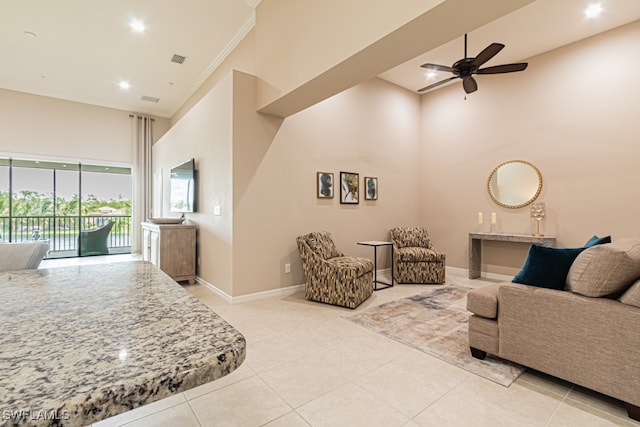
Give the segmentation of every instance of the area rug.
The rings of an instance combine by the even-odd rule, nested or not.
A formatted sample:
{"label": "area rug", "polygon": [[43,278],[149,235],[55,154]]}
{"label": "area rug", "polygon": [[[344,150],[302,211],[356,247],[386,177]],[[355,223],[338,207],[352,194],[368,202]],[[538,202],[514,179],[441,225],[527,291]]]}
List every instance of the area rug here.
{"label": "area rug", "polygon": [[497,383],[507,387],[524,371],[523,367],[504,360],[489,356],[484,360],[473,358],[470,353],[468,343],[468,318],[470,314],[466,309],[466,295],[472,288],[454,285],[436,286],[417,295],[381,304],[345,318],[373,331]]}

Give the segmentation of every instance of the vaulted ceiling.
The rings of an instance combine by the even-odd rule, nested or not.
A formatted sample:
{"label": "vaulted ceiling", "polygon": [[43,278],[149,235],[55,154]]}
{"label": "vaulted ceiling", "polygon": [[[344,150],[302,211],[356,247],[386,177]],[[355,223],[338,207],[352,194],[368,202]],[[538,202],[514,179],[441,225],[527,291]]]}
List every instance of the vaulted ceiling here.
{"label": "vaulted ceiling", "polygon": [[[133,0],[88,1],[84,0],[0,0],[0,50],[3,60],[0,69],[0,88],[64,99],[107,107],[171,117],[255,24],[255,8],[261,0],[183,0],[179,1]],[[493,41],[507,45],[488,65],[516,62],[635,20],[640,19],[640,0],[599,0],[604,12],[597,18],[587,19],[582,12],[593,0],[537,0],[529,5],[469,33],[469,56],[473,56]],[[419,65],[428,62],[449,65],[463,57],[463,41],[462,36],[382,74],[381,78],[414,91],[431,83]],[[137,33],[130,28],[130,22],[135,19],[143,21],[146,27],[145,33]],[[444,73],[439,73],[432,81],[449,77]],[[119,87],[120,82],[128,82],[129,89]]]}

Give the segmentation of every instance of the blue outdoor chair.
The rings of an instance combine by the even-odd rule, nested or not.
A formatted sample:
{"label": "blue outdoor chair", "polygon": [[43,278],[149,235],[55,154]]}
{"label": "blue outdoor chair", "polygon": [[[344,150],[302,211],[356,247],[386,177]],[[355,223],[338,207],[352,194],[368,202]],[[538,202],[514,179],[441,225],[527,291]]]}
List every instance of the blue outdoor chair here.
{"label": "blue outdoor chair", "polygon": [[78,239],[78,256],[82,256],[105,255],[110,253],[107,245],[108,236],[115,222],[110,221],[102,226],[95,229],[87,230],[81,230]]}

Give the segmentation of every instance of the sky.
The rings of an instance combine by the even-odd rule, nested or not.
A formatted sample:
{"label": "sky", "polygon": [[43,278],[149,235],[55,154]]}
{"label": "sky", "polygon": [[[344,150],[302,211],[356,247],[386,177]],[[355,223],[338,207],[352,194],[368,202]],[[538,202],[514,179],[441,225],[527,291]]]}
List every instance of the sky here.
{"label": "sky", "polygon": [[[132,188],[131,175],[93,172],[82,172],[82,192],[85,199],[90,193],[102,200],[131,200]],[[47,194],[53,193],[53,169],[39,169],[17,167],[13,168],[13,193],[23,190],[29,190]],[[78,193],[78,171],[56,170],[56,195],[68,200]],[[2,166],[0,170],[0,191],[8,191],[9,183],[8,167]]]}

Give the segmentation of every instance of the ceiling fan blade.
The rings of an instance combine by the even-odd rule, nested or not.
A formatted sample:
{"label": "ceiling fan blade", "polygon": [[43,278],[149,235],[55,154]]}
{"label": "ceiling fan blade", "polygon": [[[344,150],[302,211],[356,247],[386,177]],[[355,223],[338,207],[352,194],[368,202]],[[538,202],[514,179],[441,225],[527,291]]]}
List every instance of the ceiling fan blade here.
{"label": "ceiling fan blade", "polygon": [[509,64],[487,67],[482,69],[476,70],[475,74],[495,74],[515,72],[522,71],[526,69],[529,63],[512,63],[514,64]]}
{"label": "ceiling fan blade", "polygon": [[476,56],[473,60],[472,65],[475,67],[479,67],[488,61],[501,51],[505,46],[504,44],[497,43],[493,43],[487,47]]}
{"label": "ceiling fan blade", "polygon": [[463,87],[466,93],[468,94],[474,92],[478,89],[477,83],[473,77],[469,76],[464,78],[463,79]]}
{"label": "ceiling fan blade", "polygon": [[430,85],[425,87],[418,90],[418,92],[423,92],[434,88],[444,84],[454,79],[459,78],[456,76],[454,76],[436,83]]}
{"label": "ceiling fan blade", "polygon": [[421,67],[427,69],[437,71],[449,72],[453,72],[453,68],[446,66],[435,64],[426,63],[426,64],[421,65]]}

